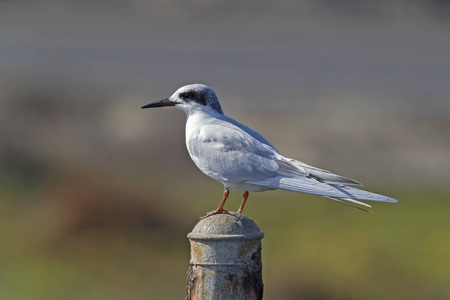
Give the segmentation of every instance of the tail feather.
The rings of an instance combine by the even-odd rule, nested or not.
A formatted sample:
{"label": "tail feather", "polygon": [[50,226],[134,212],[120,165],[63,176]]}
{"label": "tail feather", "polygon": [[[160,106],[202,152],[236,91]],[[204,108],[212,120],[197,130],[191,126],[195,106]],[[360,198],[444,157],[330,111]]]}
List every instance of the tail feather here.
{"label": "tail feather", "polygon": [[[366,212],[374,214],[373,213],[372,211],[371,211],[360,207],[347,202],[342,199],[338,199],[331,197],[324,196],[327,198],[349,206]],[[371,207],[371,206],[361,202],[359,202],[359,204]],[[352,200],[351,202],[353,202]]]}
{"label": "tail feather", "polygon": [[360,182],[346,177],[335,174],[327,170],[321,169],[304,163],[293,159],[288,159],[288,162],[292,165],[298,167],[296,168],[301,168],[306,171],[309,175],[322,182],[331,184],[346,185],[352,185],[363,186]]}
{"label": "tail feather", "polygon": [[348,195],[348,198],[353,199],[362,200],[373,201],[386,202],[396,203],[400,202],[396,199],[386,196],[366,191],[351,187],[345,186],[340,186],[332,185],[335,189],[339,190],[344,193]]}
{"label": "tail feather", "polygon": [[357,201],[353,199],[345,198],[340,199],[343,200],[354,203],[360,205],[365,206],[371,208],[372,206],[363,202]]}
{"label": "tail feather", "polygon": [[396,203],[400,201],[393,198],[347,186],[342,185],[328,184],[305,176],[291,177],[284,177],[280,176],[260,181],[250,181],[247,183],[264,186],[276,189],[282,189],[292,191],[312,194],[339,199],[343,199],[343,201],[351,202],[362,205],[357,200],[375,201]]}

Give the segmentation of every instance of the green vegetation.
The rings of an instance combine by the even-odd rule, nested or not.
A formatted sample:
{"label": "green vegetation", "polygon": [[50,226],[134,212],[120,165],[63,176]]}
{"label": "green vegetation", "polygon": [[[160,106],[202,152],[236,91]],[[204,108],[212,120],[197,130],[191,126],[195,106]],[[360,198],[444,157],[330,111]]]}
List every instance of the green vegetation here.
{"label": "green vegetation", "polygon": [[[71,180],[64,179],[67,189],[61,198],[52,185],[24,186],[18,192],[19,184],[3,181],[0,208],[0,298],[14,300],[93,299],[182,299],[185,294],[185,275],[189,260],[189,246],[186,235],[204,212],[214,209],[220,198],[220,186],[212,184],[205,190],[194,180],[175,190],[162,183],[157,191],[143,190],[127,197],[122,186],[123,199],[109,201],[97,201],[107,196],[105,190],[120,188],[91,182],[89,192],[78,190]],[[449,201],[450,191],[425,190],[404,190],[382,191],[401,200],[399,204],[374,204],[374,214],[367,214],[322,198],[280,191],[252,194],[245,213],[255,221],[266,235],[263,241],[263,256],[265,291],[265,299],[346,299],[450,299],[448,280],[450,276]],[[232,210],[239,205],[240,195],[234,191],[226,207]],[[141,197],[156,194],[157,198],[148,197],[149,206],[133,203]],[[99,206],[88,205],[90,196]],[[124,209],[120,200],[135,209]],[[87,181],[76,181],[86,188]],[[95,212],[87,218],[84,213]],[[70,195],[77,200],[69,201]]]}

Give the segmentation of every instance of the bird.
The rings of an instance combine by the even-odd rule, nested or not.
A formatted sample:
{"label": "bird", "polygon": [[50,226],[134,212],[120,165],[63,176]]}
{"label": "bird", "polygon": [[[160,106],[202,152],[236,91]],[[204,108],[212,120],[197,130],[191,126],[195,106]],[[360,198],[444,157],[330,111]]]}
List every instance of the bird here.
{"label": "bird", "polygon": [[185,132],[186,145],[190,156],[194,163],[203,173],[225,185],[222,200],[216,210],[207,213],[203,218],[218,214],[227,213],[224,206],[231,190],[237,190],[244,191],[241,203],[237,212],[242,213],[250,192],[258,192],[279,189],[322,196],[367,212],[372,212],[364,207],[372,207],[368,204],[359,200],[363,200],[396,203],[400,201],[396,199],[366,191],[352,186],[363,186],[359,182],[281,155],[262,135],[243,124],[225,115],[220,104],[215,92],[209,87],[203,84],[192,84],[183,86],[174,92],[170,97],[142,106],[142,109],[174,106],[183,111],[187,117]]}

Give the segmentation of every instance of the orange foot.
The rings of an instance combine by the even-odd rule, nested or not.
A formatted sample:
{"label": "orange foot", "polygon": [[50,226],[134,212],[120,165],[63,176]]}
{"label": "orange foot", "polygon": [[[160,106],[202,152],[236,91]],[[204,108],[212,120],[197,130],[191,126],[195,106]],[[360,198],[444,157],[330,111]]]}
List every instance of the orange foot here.
{"label": "orange foot", "polygon": [[217,209],[219,210],[212,211],[207,213],[205,216],[199,218],[201,219],[205,219],[209,217],[217,214],[228,213],[228,211],[226,210],[220,209],[222,210]]}

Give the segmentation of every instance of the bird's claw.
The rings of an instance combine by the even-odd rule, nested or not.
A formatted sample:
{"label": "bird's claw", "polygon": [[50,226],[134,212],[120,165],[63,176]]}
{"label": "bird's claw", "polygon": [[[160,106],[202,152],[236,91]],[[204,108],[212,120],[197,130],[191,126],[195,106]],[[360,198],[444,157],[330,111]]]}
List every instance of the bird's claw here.
{"label": "bird's claw", "polygon": [[228,212],[229,211],[225,210],[221,209],[223,210],[217,210],[209,212],[204,216],[202,217],[199,218],[201,219],[205,219],[209,217],[217,214],[228,213]]}

